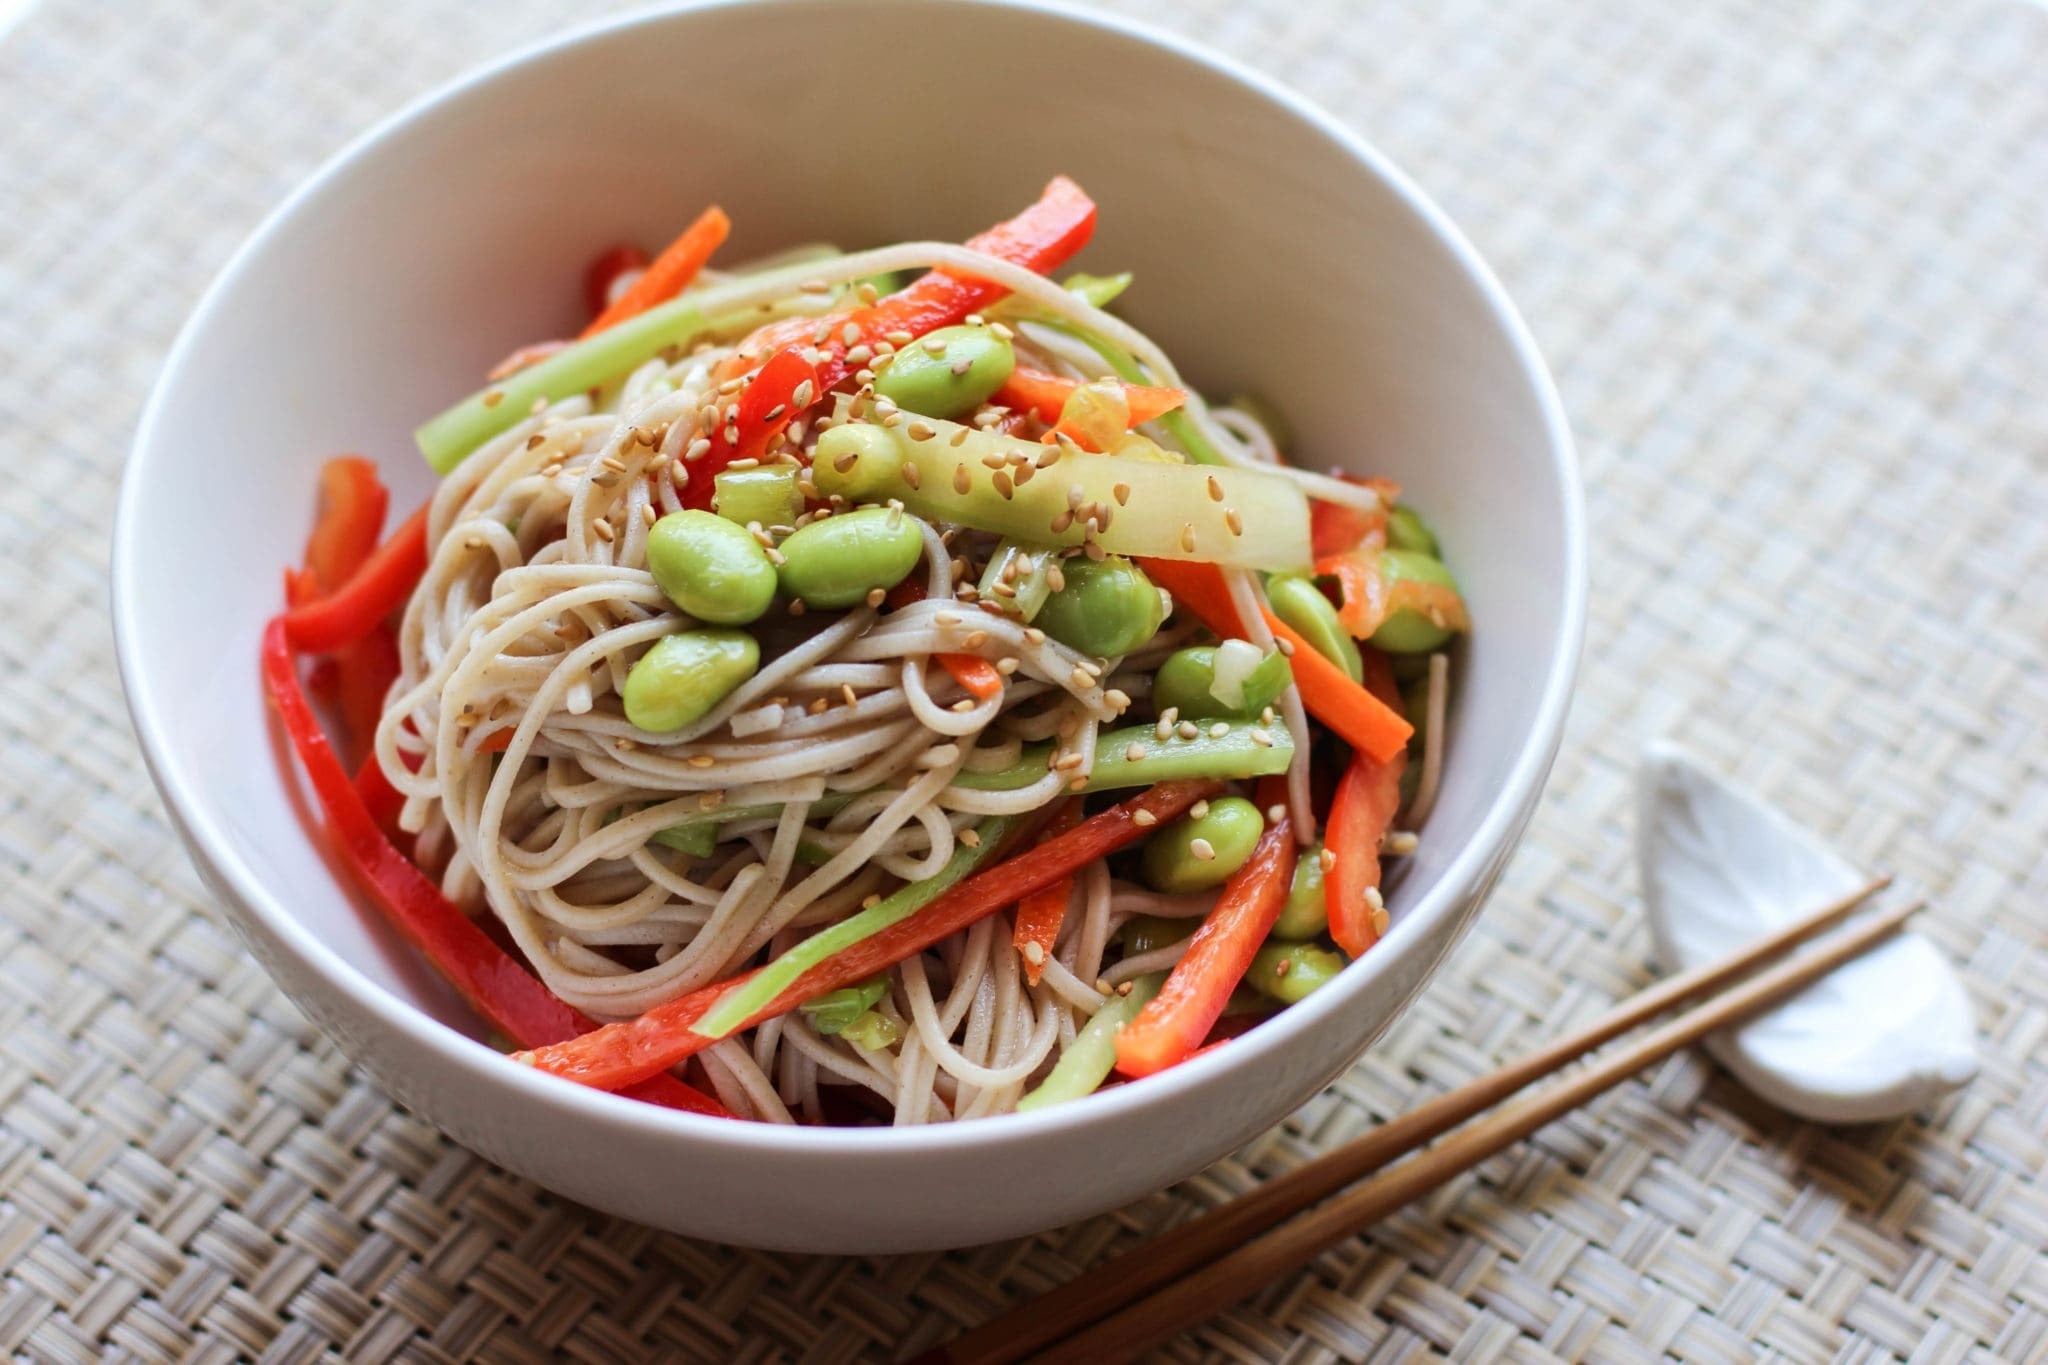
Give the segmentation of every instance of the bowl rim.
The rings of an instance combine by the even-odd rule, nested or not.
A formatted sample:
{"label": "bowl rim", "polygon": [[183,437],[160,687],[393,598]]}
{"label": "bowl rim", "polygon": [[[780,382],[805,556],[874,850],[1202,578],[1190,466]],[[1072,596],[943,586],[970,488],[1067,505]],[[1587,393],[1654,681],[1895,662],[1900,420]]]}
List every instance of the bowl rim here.
{"label": "bowl rim", "polygon": [[522,45],[416,97],[343,145],[264,217],[209,283],[168,353],[141,416],[125,467],[113,526],[110,577],[115,647],[128,708],[147,765],[176,825],[238,904],[226,906],[231,921],[243,913],[258,919],[276,944],[385,1028],[442,1065],[476,1071],[522,1103],[547,1106],[578,1122],[636,1130],[636,1136],[719,1143],[784,1155],[925,1157],[1008,1142],[1030,1142],[1061,1130],[1114,1123],[1137,1110],[1163,1105],[1237,1068],[1258,1066],[1317,1019],[1347,1007],[1403,955],[1394,950],[1458,906],[1534,807],[1562,737],[1585,631],[1587,556],[1583,486],[1562,402],[1526,324],[1477,250],[1441,209],[1388,157],[1319,106],[1233,58],[1145,23],[1083,9],[1068,0],[964,0],[981,9],[1027,12],[1145,44],[1231,81],[1320,132],[1402,200],[1462,268],[1505,338],[1537,400],[1564,512],[1564,606],[1535,720],[1477,829],[1430,889],[1391,929],[1384,948],[1343,974],[1336,988],[1302,1001],[1236,1042],[1145,1081],[1037,1112],[908,1128],[835,1128],[732,1121],[659,1108],[540,1073],[517,1063],[406,1002],[337,954],[290,913],[233,849],[199,787],[179,761],[149,689],[134,602],[140,566],[133,543],[143,514],[139,477],[189,354],[250,263],[306,203],[421,119],[476,95],[510,73],[623,31],[702,13],[747,7],[768,10],[812,0],[683,0],[573,27]]}

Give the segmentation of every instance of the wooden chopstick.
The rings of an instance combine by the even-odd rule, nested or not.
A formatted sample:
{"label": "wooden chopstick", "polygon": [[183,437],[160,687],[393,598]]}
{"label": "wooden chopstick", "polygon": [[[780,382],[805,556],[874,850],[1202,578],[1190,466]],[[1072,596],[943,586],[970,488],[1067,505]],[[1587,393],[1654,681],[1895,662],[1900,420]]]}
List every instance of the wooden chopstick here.
{"label": "wooden chopstick", "polygon": [[1036,1358],[1042,1361],[1097,1365],[1126,1361],[1202,1322],[1437,1186],[1633,1075],[1709,1034],[1766,1008],[1890,937],[1922,906],[1918,902],[1881,913],[1703,1003],[1566,1078],[1504,1106],[1443,1138],[1439,1143],[1313,1207],[1146,1298],[1060,1342]]}
{"label": "wooden chopstick", "polygon": [[1714,990],[1826,930],[1891,883],[1885,875],[1715,962],[1666,978],[1626,1000],[1587,1027],[1544,1046],[1479,1079],[1427,1101],[1357,1138],[1157,1237],[1094,1272],[1083,1275],[976,1328],[919,1358],[922,1365],[1003,1365],[1030,1355],[1168,1284],[1277,1223],[1416,1148],[1583,1055],[1673,1007]]}

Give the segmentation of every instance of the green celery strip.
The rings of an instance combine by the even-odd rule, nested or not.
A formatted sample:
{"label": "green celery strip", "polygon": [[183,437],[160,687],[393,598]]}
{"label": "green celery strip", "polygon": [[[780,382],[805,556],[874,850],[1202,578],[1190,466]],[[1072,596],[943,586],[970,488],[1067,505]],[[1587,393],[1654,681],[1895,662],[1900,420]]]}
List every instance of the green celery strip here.
{"label": "green celery strip", "polygon": [[991,816],[977,823],[978,841],[972,846],[961,842],[939,874],[925,881],[906,885],[873,906],[815,934],[763,967],[756,975],[730,989],[691,1027],[694,1033],[715,1039],[730,1035],[792,986],[802,975],[833,956],[910,917],[959,881],[990,861],[1022,817]]}
{"label": "green celery strip", "polygon": [[751,309],[736,313],[727,312],[732,302],[786,279],[791,294],[816,270],[815,259],[743,276],[718,285],[696,289],[571,345],[556,354],[470,396],[416,429],[416,442],[433,470],[445,475],[483,443],[529,417],[535,400],[557,401],[615,381],[666,348],[686,346],[705,333],[741,328],[769,320],[775,313]]}
{"label": "green celery strip", "polygon": [[[1244,722],[1231,723],[1228,733],[1214,738],[1206,727],[1192,741],[1175,736],[1160,742],[1153,725],[1136,725],[1105,732],[1098,737],[1095,761],[1083,791],[1090,792],[1145,786],[1171,781],[1204,778],[1239,780],[1282,773],[1289,767],[1294,751],[1293,737],[1277,719],[1270,727]],[[1016,761],[1000,769],[958,772],[953,784],[969,790],[996,791],[1017,790],[1044,776],[1051,752],[1050,743],[1030,745]],[[1256,729],[1272,742],[1267,746],[1252,738]],[[1127,755],[1133,743],[1142,751],[1136,759]]]}
{"label": "green celery strip", "polygon": [[649,842],[677,850],[699,859],[709,857],[717,841],[718,828],[715,823],[706,821],[667,827],[650,836]]}
{"label": "green celery strip", "polygon": [[1117,1034],[1160,992],[1166,973],[1152,973],[1134,979],[1127,995],[1112,995],[1082,1027],[1043,1082],[1017,1102],[1017,1112],[1028,1112],[1080,1098],[1096,1091],[1115,1067]]}
{"label": "green celery strip", "polygon": [[828,1036],[839,1033],[873,1008],[888,991],[887,974],[879,974],[867,981],[833,991],[801,1005],[799,1010],[809,1017],[815,1030],[821,1035]]}

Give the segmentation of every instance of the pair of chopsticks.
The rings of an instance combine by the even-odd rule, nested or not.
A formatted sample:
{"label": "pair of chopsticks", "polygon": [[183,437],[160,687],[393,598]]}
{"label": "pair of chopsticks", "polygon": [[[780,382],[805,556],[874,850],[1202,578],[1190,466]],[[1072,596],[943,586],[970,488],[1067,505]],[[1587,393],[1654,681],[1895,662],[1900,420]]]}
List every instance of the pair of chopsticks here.
{"label": "pair of chopsticks", "polygon": [[[1767,970],[1756,970],[1835,925],[1891,882],[1886,875],[1716,962],[1667,978],[1626,1001],[1588,1027],[1429,1101],[1345,1144],[922,1356],[919,1365],[996,1365],[1024,1359],[1102,1365],[1131,1359],[1228,1308],[1411,1201],[1681,1048],[1771,1006],[1889,938],[1922,906],[1919,902],[1882,912]],[[1670,1009],[1702,997],[1704,1002],[1569,1076],[1477,1117],[1522,1089]]]}

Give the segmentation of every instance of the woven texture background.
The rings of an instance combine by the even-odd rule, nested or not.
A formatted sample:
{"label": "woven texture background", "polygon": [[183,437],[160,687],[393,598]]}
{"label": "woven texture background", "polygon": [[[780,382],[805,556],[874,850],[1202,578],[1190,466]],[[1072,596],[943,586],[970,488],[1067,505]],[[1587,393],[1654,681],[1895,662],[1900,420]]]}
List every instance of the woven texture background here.
{"label": "woven texture background", "polygon": [[819,1259],[732,1251],[597,1217],[484,1164],[396,1109],[294,1013],[243,954],[189,871],[142,771],[119,698],[104,607],[107,514],[136,412],[175,329],[210,275],[266,208],[349,136],[417,92],[589,10],[569,3],[269,6],[249,0],[155,10],[46,0],[0,48],[0,426],[9,476],[0,492],[0,1348],[31,1357],[806,1360],[886,1359],[939,1338],[1589,1015],[1648,978],[1630,854],[1630,769],[1641,740],[1670,730],[1935,903],[1926,928],[1965,968],[1983,1029],[1984,1075],[1940,1108],[1900,1123],[1830,1131],[1786,1120],[1689,1055],[1594,1104],[1174,1346],[1170,1360],[1519,1359],[2048,1360],[2048,857],[2048,13],[2012,0],[1493,4],[1483,0],[1123,0],[1121,7],[1233,51],[1333,108],[1417,173],[1497,265],[1554,363],[1583,449],[1594,531],[1592,627],[1582,689],[1544,809],[1484,920],[1415,1008],[1338,1086],[1231,1161],[1120,1213],[1016,1243],[923,1258]]}

